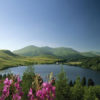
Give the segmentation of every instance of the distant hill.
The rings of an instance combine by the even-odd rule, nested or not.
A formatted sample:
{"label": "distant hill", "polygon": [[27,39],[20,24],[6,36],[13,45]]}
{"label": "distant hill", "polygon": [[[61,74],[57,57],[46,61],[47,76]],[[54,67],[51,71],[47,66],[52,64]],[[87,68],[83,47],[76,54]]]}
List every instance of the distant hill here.
{"label": "distant hill", "polygon": [[75,57],[79,57],[83,55],[79,54],[81,53],[71,48],[67,48],[63,47],[56,48],[46,47],[48,46],[44,47],[39,47],[31,45],[32,46],[28,46],[18,50],[16,50],[12,53],[18,54],[24,56],[29,56],[33,57],[40,56],[51,56],[59,58],[70,58],[73,57],[71,58]]}
{"label": "distant hill", "polygon": [[0,58],[9,59],[11,59],[13,57],[17,57],[19,56],[15,54],[8,50],[0,50]]}
{"label": "distant hill", "polygon": [[82,62],[81,65],[82,67],[91,69],[95,70],[100,71],[100,57],[99,56],[97,57],[90,57],[92,58],[88,57],[84,59],[79,60]]}
{"label": "distant hill", "polygon": [[100,52],[91,51],[89,52],[84,52],[80,53],[84,56],[89,57],[95,57],[100,56]]}
{"label": "distant hill", "polygon": [[22,57],[15,54],[8,50],[0,50],[0,69],[2,69],[5,65],[6,67],[11,66],[16,66],[17,62],[17,59],[22,58]]}
{"label": "distant hill", "polygon": [[95,51],[91,51],[92,53],[98,56],[100,56],[100,52]]}

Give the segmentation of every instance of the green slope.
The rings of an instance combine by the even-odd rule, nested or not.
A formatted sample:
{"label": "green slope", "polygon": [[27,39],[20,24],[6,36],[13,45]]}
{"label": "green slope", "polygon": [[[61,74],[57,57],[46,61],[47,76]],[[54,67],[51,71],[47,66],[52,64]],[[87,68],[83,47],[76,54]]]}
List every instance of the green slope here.
{"label": "green slope", "polygon": [[100,57],[90,57],[92,58],[88,57],[84,59],[79,60],[82,62],[81,65],[82,67],[91,69],[95,70],[100,71]]}
{"label": "green slope", "polygon": [[20,57],[19,56],[15,54],[8,50],[0,50],[0,59],[10,60],[9,59]]}
{"label": "green slope", "polygon": [[100,56],[100,52],[91,51],[89,52],[81,52],[82,55],[88,57],[95,57]]}
{"label": "green slope", "polygon": [[83,56],[90,57],[96,57],[97,55],[91,52],[83,52],[81,53]]}
{"label": "green slope", "polygon": [[92,53],[98,56],[100,56],[100,52],[95,51],[91,51]]}
{"label": "green slope", "polygon": [[5,65],[7,67],[13,65],[11,66],[15,66],[17,63],[16,59],[22,58],[22,57],[12,53],[11,51],[7,50],[0,50],[0,69],[2,69]]}
{"label": "green slope", "polygon": [[0,50],[0,69],[3,69],[15,66],[18,66],[22,65],[20,66],[24,65],[39,64],[43,64],[47,63],[48,64],[52,63],[56,63],[56,62],[61,60],[56,58],[55,58],[51,56],[45,57],[41,56],[43,57],[26,57],[17,55],[8,50]]}

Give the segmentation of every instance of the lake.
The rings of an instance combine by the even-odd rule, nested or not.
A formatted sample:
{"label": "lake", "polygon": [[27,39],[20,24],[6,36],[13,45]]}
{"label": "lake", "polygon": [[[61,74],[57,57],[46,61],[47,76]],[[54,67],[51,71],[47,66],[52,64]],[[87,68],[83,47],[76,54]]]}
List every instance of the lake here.
{"label": "lake", "polygon": [[[65,65],[63,65],[64,70],[66,73],[69,80],[73,80],[74,81],[79,75],[81,79],[83,77],[85,76],[87,79],[92,78],[94,81],[96,85],[100,85],[100,72],[91,70],[89,69],[85,69],[80,67]],[[51,72],[53,72],[54,76],[55,76],[60,72],[61,66],[62,65],[52,64],[44,64],[42,65],[33,65],[35,70],[35,73],[39,73],[42,77],[45,81],[46,80],[46,76]],[[0,71],[0,74],[3,74],[1,75],[11,73],[16,74],[20,74],[18,75],[22,76],[25,70],[26,70],[28,66],[20,66],[18,67],[14,67],[10,68]]]}

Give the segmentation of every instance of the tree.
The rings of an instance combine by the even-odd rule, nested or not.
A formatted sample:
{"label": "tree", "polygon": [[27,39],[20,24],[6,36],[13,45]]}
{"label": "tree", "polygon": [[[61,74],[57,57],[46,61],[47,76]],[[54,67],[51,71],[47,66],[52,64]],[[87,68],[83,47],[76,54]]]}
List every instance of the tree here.
{"label": "tree", "polygon": [[72,79],[69,83],[69,86],[72,87],[73,85]]}
{"label": "tree", "polygon": [[29,90],[32,86],[32,83],[34,80],[35,75],[33,66],[29,66],[29,68],[28,66],[24,73],[22,79],[22,86],[24,93],[24,98],[22,99],[26,99],[27,98],[27,94]]}
{"label": "tree", "polygon": [[2,75],[0,75],[0,81],[2,79]]}
{"label": "tree", "polygon": [[66,77],[66,73],[64,71],[62,67],[60,74],[59,72],[57,79],[58,78],[56,81],[56,100],[69,100],[70,92],[70,88],[68,84],[68,81]]}
{"label": "tree", "polygon": [[88,79],[88,86],[94,86],[94,81],[92,79]]}
{"label": "tree", "polygon": [[82,86],[85,86],[86,84],[86,79],[87,78],[83,77],[81,82]]}
{"label": "tree", "polygon": [[84,86],[83,88],[80,82],[80,78],[77,78],[76,82],[75,83],[74,87],[71,88],[71,100],[83,100],[84,88]]}
{"label": "tree", "polygon": [[91,87],[85,87],[84,91],[85,90],[84,96],[84,100],[97,100],[97,98],[93,87],[89,86]]}

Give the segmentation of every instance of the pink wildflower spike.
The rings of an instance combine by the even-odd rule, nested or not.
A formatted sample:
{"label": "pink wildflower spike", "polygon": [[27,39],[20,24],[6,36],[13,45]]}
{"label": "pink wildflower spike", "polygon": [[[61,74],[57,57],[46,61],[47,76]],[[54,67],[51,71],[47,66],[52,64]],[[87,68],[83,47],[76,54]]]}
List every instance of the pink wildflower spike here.
{"label": "pink wildflower spike", "polygon": [[8,82],[8,78],[6,78],[4,82],[4,84],[7,84]]}
{"label": "pink wildflower spike", "polygon": [[0,98],[0,100],[5,100],[5,96],[3,94]]}
{"label": "pink wildflower spike", "polygon": [[38,90],[36,94],[37,98],[39,98],[39,100],[54,100],[55,98],[55,89],[57,89],[53,86],[51,85],[53,84],[45,82],[41,85],[44,87],[40,90]]}
{"label": "pink wildflower spike", "polygon": [[17,82],[19,82],[20,84],[21,80],[19,76],[18,74],[17,78]]}
{"label": "pink wildflower spike", "polygon": [[52,92],[54,93],[56,88],[54,85],[52,88]]}
{"label": "pink wildflower spike", "polygon": [[31,87],[28,94],[29,100],[34,100],[34,96],[32,90],[32,89]]}
{"label": "pink wildflower spike", "polygon": [[15,83],[14,85],[18,90],[19,86],[20,88],[19,83]]}
{"label": "pink wildflower spike", "polygon": [[47,83],[45,82],[41,85],[44,87],[48,86],[47,85]]}
{"label": "pink wildflower spike", "polygon": [[[51,83],[44,82],[42,85],[42,89],[37,91],[35,94],[35,98],[33,94],[32,88],[30,88],[28,95],[28,100],[54,100],[56,96],[55,97],[55,92],[56,88],[54,85],[53,87]],[[9,80],[7,77],[4,81],[4,85],[1,97],[0,96],[0,100],[4,100],[7,99],[7,98],[10,94],[11,91],[10,90],[11,83],[13,87],[14,85],[15,87],[15,89],[13,90],[15,90],[13,94],[12,92],[12,100],[21,100],[23,95],[22,89],[20,85],[20,83],[21,81],[19,76],[16,76],[16,78],[17,82],[14,82],[14,84],[12,84],[13,82],[13,80]]]}
{"label": "pink wildflower spike", "polygon": [[32,88],[30,88],[28,95],[29,96],[30,96],[34,93],[32,93]]}
{"label": "pink wildflower spike", "polygon": [[21,100],[21,96],[20,96],[17,94],[13,94],[13,100]]}
{"label": "pink wildflower spike", "polygon": [[11,85],[13,81],[8,79],[7,77],[4,82],[5,85]]}
{"label": "pink wildflower spike", "polygon": [[13,80],[9,80],[10,86],[13,82]]}

